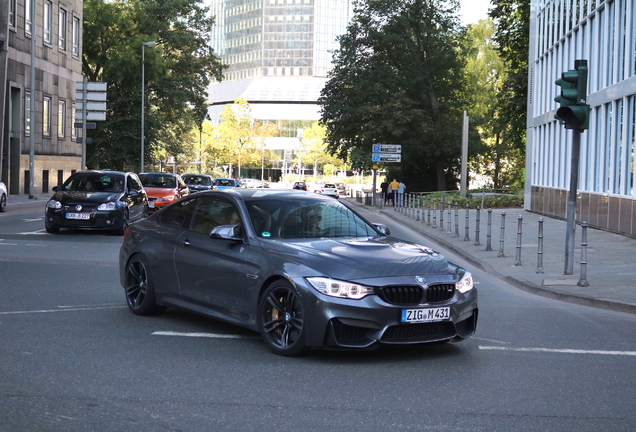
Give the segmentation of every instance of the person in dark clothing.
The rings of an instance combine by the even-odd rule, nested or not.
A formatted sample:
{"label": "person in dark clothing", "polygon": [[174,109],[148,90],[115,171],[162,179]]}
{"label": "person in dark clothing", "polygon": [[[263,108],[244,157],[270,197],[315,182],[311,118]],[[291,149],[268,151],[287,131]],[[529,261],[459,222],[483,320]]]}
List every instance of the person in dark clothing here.
{"label": "person in dark clothing", "polygon": [[383,182],[382,182],[380,186],[383,199],[384,200],[384,204],[388,204],[387,203],[389,199],[388,193],[388,189],[389,183],[388,185],[388,180],[385,178]]}

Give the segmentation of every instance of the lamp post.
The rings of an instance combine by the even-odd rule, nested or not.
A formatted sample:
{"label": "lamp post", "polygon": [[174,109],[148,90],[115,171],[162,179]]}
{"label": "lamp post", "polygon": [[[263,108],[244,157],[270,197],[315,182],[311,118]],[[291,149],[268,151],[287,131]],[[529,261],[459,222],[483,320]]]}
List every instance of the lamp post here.
{"label": "lamp post", "polygon": [[144,172],[144,136],[145,108],[145,46],[154,47],[157,43],[154,41],[151,41],[142,43],[142,82],[141,87],[142,91],[141,100],[141,155],[140,172]]}

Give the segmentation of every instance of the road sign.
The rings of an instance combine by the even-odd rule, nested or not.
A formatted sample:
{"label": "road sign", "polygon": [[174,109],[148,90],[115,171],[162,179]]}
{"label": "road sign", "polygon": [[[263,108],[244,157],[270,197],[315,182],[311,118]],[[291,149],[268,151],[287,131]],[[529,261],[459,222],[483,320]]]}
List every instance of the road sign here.
{"label": "road sign", "polygon": [[[86,116],[86,120],[89,121],[105,121],[106,119],[106,112],[104,111],[88,111]],[[83,111],[76,111],[76,120],[78,121],[82,121],[83,119]]]}
{"label": "road sign", "polygon": [[401,153],[401,145],[397,144],[373,144],[372,149],[373,153]]}
{"label": "road sign", "polygon": [[374,162],[401,162],[401,154],[389,153],[373,153],[372,160]]}

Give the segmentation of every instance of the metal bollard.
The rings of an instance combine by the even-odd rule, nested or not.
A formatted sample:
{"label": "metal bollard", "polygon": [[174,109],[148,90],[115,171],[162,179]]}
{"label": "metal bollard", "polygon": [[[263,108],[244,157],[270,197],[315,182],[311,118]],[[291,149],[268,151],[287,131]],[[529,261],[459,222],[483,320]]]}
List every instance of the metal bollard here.
{"label": "metal bollard", "polygon": [[464,241],[468,241],[470,240],[469,233],[469,204],[466,204],[465,209],[466,209],[465,222],[465,236]]}
{"label": "metal bollard", "polygon": [[504,257],[504,246],[505,226],[505,220],[506,212],[502,210],[501,214],[501,218],[500,237],[500,245],[499,250],[498,257]]}
{"label": "metal bollard", "polygon": [[431,225],[431,210],[430,201],[431,201],[430,197],[427,197],[427,225]]}
{"label": "metal bollard", "polygon": [[446,200],[442,199],[440,207],[440,230],[443,231],[444,231],[444,211],[445,201]]}
{"label": "metal bollard", "polygon": [[475,237],[475,241],[474,245],[477,246],[481,245],[480,244],[480,218],[481,206],[477,206],[476,211],[476,224]]}
{"label": "metal bollard", "polygon": [[437,227],[436,222],[436,199],[433,199],[433,217],[432,228],[436,228]]}
{"label": "metal bollard", "polygon": [[537,260],[537,264],[536,273],[540,274],[544,274],[543,261],[543,237],[544,239],[543,230],[543,225],[544,221],[541,216],[538,220],[538,243]]}
{"label": "metal bollard", "polygon": [[521,259],[522,237],[522,226],[523,216],[519,214],[518,218],[517,237],[516,251],[516,255],[515,266],[521,266],[522,264]]}
{"label": "metal bollard", "polygon": [[581,225],[582,229],[581,257],[581,271],[580,280],[578,281],[577,285],[581,287],[585,287],[589,286],[589,282],[587,280],[587,245],[588,247],[587,236],[588,225],[587,221],[583,221]]}
{"label": "metal bollard", "polygon": [[455,236],[458,237],[459,237],[459,216],[458,209],[459,205],[458,202],[455,202]]}
{"label": "metal bollard", "polygon": [[416,221],[421,221],[420,213],[421,211],[421,196],[418,196],[416,202]]}
{"label": "metal bollard", "polygon": [[486,251],[492,251],[491,243],[492,231],[492,209],[489,208],[487,211],[488,212],[487,225],[487,238]]}
{"label": "metal bollard", "polygon": [[451,219],[452,204],[450,201],[447,206],[447,234],[452,234],[452,217]]}

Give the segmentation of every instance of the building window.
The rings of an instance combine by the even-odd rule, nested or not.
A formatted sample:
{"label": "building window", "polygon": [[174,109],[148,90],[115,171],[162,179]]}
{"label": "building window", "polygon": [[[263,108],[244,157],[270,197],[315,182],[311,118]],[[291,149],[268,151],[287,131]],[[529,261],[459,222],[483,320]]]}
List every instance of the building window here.
{"label": "building window", "polygon": [[31,129],[31,95],[30,91],[25,91],[25,135],[30,135]]}
{"label": "building window", "polygon": [[72,140],[76,140],[76,136],[77,137],[75,124],[76,122],[76,105],[74,102],[72,105],[71,119],[72,123],[71,132],[71,138]]}
{"label": "building window", "polygon": [[16,0],[9,0],[9,26],[13,28],[15,28],[16,5]]}
{"label": "building window", "polygon": [[48,0],[44,2],[43,29],[43,39],[44,43],[50,45],[52,40],[52,34],[51,36],[52,28],[52,2]]}
{"label": "building window", "polygon": [[59,49],[66,52],[66,41],[67,19],[67,11],[60,7],[59,12],[58,35],[58,41]]}
{"label": "building window", "polygon": [[78,16],[73,16],[72,35],[72,55],[79,58],[80,35],[80,20]]}
{"label": "building window", "polygon": [[26,0],[25,3],[25,35],[30,36],[31,34],[31,2],[30,0]]}
{"label": "building window", "polygon": [[42,110],[43,118],[43,135],[50,137],[51,133],[51,96],[44,96],[43,101],[43,112]]}
{"label": "building window", "polygon": [[66,116],[66,100],[58,100],[58,113],[57,128],[58,138],[65,138]]}

